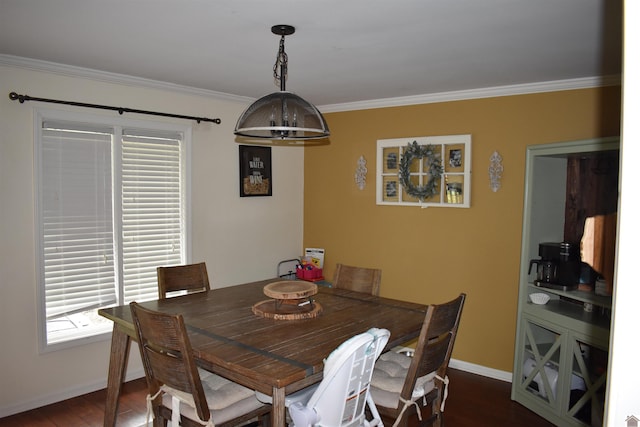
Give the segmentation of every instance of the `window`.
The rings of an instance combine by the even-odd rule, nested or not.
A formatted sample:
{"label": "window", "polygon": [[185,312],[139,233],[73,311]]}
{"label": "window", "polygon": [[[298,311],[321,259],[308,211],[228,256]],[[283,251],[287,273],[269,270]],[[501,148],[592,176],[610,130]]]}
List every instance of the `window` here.
{"label": "window", "polygon": [[46,349],[56,348],[67,342],[99,335],[111,330],[112,323],[96,314],[98,308],[157,298],[156,267],[163,265],[184,264],[187,258],[186,207],[187,185],[186,162],[190,128],[138,121],[116,120],[67,113],[41,111],[37,113],[35,140],[37,257],[41,312],[41,342]]}

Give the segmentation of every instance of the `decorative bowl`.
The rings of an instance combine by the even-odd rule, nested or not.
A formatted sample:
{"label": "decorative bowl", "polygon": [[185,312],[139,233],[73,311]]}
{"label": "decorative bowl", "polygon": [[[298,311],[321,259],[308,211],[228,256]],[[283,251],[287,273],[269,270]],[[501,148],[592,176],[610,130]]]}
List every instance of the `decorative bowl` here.
{"label": "decorative bowl", "polygon": [[531,300],[534,304],[543,305],[547,303],[551,297],[547,294],[543,293],[531,293],[533,294],[529,294],[529,296]]}

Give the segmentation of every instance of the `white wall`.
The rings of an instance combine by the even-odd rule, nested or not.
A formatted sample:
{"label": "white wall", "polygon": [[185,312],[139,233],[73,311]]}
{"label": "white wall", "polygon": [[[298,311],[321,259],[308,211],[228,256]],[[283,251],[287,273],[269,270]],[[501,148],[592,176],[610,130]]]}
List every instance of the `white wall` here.
{"label": "white wall", "polygon": [[[0,343],[0,417],[105,387],[110,343],[106,341],[43,354],[38,351],[34,247],[33,109],[39,106],[46,108],[61,108],[107,115],[118,115],[112,111],[91,110],[32,102],[21,104],[8,98],[11,91],[35,97],[66,100],[204,117],[221,117],[221,125],[193,122],[192,169],[192,261],[206,261],[213,287],[221,287],[275,276],[277,261],[300,255],[302,248],[303,207],[303,149],[295,147],[273,147],[273,197],[239,198],[238,145],[234,141],[233,128],[246,103],[223,100],[186,91],[163,90],[144,85],[116,84],[21,68],[0,64]],[[142,376],[137,349],[132,347],[129,375]],[[177,121],[169,119],[125,113],[127,117],[157,121]]]}
{"label": "white wall", "polygon": [[619,216],[616,279],[610,348],[607,390],[607,403],[604,426],[614,427],[627,425],[625,420],[631,416],[640,417],[640,371],[638,364],[640,353],[640,339],[638,335],[640,290],[638,279],[638,242],[640,238],[640,226],[637,215],[638,209],[638,186],[640,182],[640,169],[637,164],[640,153],[640,123],[638,119],[640,112],[640,59],[637,54],[640,47],[640,30],[635,24],[640,18],[640,2],[628,0],[624,2],[625,13],[624,34],[625,38],[624,51],[624,60],[623,105],[620,215]]}

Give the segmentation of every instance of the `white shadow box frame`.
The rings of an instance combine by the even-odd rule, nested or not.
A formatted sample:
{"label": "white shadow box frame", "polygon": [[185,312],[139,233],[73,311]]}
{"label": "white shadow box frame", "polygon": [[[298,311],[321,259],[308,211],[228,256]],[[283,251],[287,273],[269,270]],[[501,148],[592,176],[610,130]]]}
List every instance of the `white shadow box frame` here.
{"label": "white shadow box frame", "polygon": [[[376,204],[381,205],[413,206],[428,207],[432,206],[458,208],[469,208],[471,196],[471,134],[457,135],[388,139],[377,140],[376,189]],[[403,156],[414,142],[419,146],[430,146],[428,151],[433,154],[434,159],[429,156],[421,157],[415,156],[404,172],[409,176],[409,189],[403,186],[400,174]],[[428,186],[433,188],[432,194],[420,200],[415,194],[419,190],[424,189]],[[431,175],[433,161],[440,163],[442,171],[439,177]]]}

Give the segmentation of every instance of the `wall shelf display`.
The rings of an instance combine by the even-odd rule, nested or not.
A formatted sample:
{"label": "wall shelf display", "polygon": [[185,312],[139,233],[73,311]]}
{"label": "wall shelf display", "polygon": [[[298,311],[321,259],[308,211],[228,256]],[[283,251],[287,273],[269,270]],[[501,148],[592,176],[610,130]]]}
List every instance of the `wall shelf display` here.
{"label": "wall shelf display", "polygon": [[[516,344],[511,398],[559,426],[601,426],[603,422],[612,302],[611,296],[597,294],[581,275],[577,289],[561,290],[552,287],[536,286],[536,271],[530,272],[530,260],[539,257],[539,245],[544,242],[579,242],[585,223],[585,217],[616,212],[619,141],[617,137],[531,146],[527,148],[524,214],[523,221]],[[534,304],[529,296],[535,292],[549,295],[547,304]]]}
{"label": "wall shelf display", "polygon": [[471,135],[452,135],[448,136],[421,137],[377,140],[376,203],[382,205],[418,206],[425,207],[433,206],[466,208],[470,207],[471,179]]}

